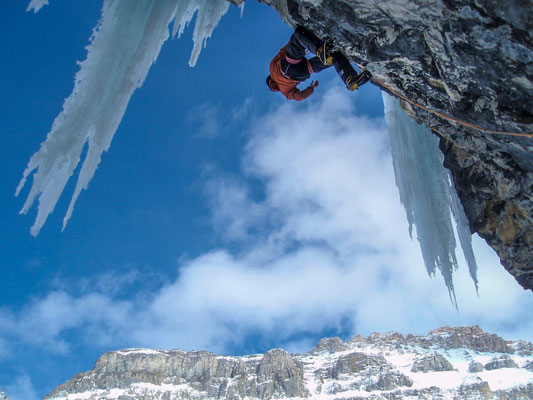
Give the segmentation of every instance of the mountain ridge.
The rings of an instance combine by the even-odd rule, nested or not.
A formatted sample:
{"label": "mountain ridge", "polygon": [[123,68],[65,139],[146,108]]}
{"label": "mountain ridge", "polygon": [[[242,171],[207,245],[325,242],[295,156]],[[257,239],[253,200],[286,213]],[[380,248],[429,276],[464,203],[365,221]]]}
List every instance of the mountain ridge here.
{"label": "mountain ridge", "polygon": [[405,335],[394,332],[372,334],[366,337],[358,335],[346,342],[338,338],[324,338],[306,354],[290,354],[281,349],[273,349],[262,355],[232,356],[217,355],[204,351],[126,349],[106,353],[97,360],[92,370],[78,374],[43,399],[49,400],[104,399],[135,400],[140,399],[269,399],[273,398],[318,399],[393,399],[422,398],[524,399],[533,397],[533,344],[523,341],[507,341],[496,335],[484,332],[479,326],[465,327],[445,327],[431,331],[426,335]]}

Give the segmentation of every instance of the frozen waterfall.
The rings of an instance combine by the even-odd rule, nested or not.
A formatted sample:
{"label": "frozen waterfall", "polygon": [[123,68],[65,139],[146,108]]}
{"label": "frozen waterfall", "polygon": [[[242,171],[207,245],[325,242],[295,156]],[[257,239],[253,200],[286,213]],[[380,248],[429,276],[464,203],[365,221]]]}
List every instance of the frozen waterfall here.
{"label": "frozen waterfall", "polygon": [[423,126],[417,124],[401,109],[399,100],[383,92],[386,119],[389,126],[389,131],[394,170],[401,201],[406,211],[411,238],[414,225],[424,261],[429,275],[433,276],[438,268],[443,276],[453,303],[457,306],[453,283],[452,274],[458,265],[455,253],[456,243],[454,231],[454,225],[473,280],[477,289],[477,267],[471,243],[471,235],[467,219],[452,182],[452,178],[448,170],[443,167],[443,155],[439,150],[437,137]]}
{"label": "frozen waterfall", "polygon": [[[205,41],[211,34],[220,19],[229,8],[229,2],[222,0],[104,0],[101,19],[91,37],[86,60],[80,63],[80,69],[75,78],[75,84],[72,94],[65,101],[62,112],[56,118],[46,140],[31,158],[16,192],[17,196],[30,174],[36,170],[31,188],[21,212],[26,214],[38,195],[39,201],[37,218],[30,232],[36,236],[55,206],[66,184],[79,162],[84,146],[88,144],[87,154],[83,162],[73,196],[63,222],[63,229],[72,215],[74,205],[82,189],[86,189],[100,161],[102,153],[108,149],[134,91],[142,85],[152,64],[156,61],[162,46],[169,36],[169,24],[174,21],[173,33],[181,34],[198,10],[193,38],[194,46],[189,64],[194,67]],[[49,0],[31,0],[27,10],[39,11]]]}

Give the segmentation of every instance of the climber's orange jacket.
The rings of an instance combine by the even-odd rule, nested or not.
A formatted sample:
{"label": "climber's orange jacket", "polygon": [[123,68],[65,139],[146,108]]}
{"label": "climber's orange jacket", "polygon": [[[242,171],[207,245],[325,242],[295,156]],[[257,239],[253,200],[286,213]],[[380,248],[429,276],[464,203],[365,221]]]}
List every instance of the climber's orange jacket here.
{"label": "climber's orange jacket", "polygon": [[313,93],[314,89],[313,87],[308,87],[301,92],[297,87],[301,82],[288,77],[284,72],[282,66],[282,60],[285,60],[286,56],[286,51],[287,45],[280,50],[280,51],[273,59],[270,64],[270,74],[271,78],[278,86],[281,92],[287,99],[299,101],[306,99]]}

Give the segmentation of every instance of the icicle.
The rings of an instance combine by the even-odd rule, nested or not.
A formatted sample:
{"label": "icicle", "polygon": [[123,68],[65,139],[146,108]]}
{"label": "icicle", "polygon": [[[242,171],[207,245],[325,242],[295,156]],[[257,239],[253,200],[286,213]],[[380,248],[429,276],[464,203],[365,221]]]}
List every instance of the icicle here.
{"label": "icicle", "polygon": [[[76,74],[74,91],[65,101],[62,111],[55,120],[46,140],[31,158],[16,191],[18,195],[30,174],[35,171],[31,188],[21,213],[27,213],[38,195],[39,202],[37,218],[31,230],[32,235],[36,236],[55,206],[66,184],[79,162],[84,146],[88,143],[87,155],[83,162],[76,186],[63,223],[63,230],[71,216],[77,199],[82,189],[86,189],[100,161],[102,153],[108,149],[134,90],[142,85],[151,66],[157,58],[163,44],[169,37],[169,24],[175,19],[174,32],[181,34],[185,26],[192,20],[194,13],[198,10],[194,36],[195,41],[190,63],[194,66],[204,42],[210,36],[221,17],[227,10],[229,3],[223,0],[104,0],[101,20],[93,32],[86,60],[80,63],[80,71]],[[49,2],[44,0],[32,0],[27,8],[36,11]]]}
{"label": "icicle", "polygon": [[455,219],[459,239],[477,290],[476,264],[472,248],[468,222],[451,181],[449,173],[442,165],[443,157],[438,148],[438,139],[426,128],[417,124],[403,112],[397,99],[383,93],[386,118],[388,124],[396,183],[398,187],[401,201],[406,211],[411,237],[413,225],[415,226],[424,261],[429,275],[433,276],[438,267],[448,288],[452,303],[457,307],[452,275],[457,266],[455,251],[456,243],[451,214],[452,212]]}
{"label": "icicle", "polygon": [[205,47],[207,39],[211,36],[214,29],[223,15],[227,12],[230,3],[226,0],[200,0],[200,6],[199,8],[193,36],[194,45],[189,63],[191,67],[195,66],[202,47]]}
{"label": "icicle", "polygon": [[193,18],[194,14],[198,8],[199,4],[197,0],[186,0],[182,1],[179,1],[178,6],[174,20],[173,37],[175,37],[177,32],[179,38],[183,33],[186,26],[190,23]]}
{"label": "icicle", "polygon": [[450,202],[451,210],[455,220],[458,237],[468,266],[470,275],[475,285],[477,294],[479,295],[477,272],[477,262],[476,262],[472,246],[471,237],[471,232],[469,227],[469,223],[461,203],[454,186],[453,185],[453,179],[450,172],[448,170],[449,182],[450,186],[449,193],[451,196]]}
{"label": "icicle", "polygon": [[33,9],[34,13],[36,13],[44,6],[49,4],[49,1],[47,0],[31,0],[31,1],[26,10],[27,11],[29,11]]}

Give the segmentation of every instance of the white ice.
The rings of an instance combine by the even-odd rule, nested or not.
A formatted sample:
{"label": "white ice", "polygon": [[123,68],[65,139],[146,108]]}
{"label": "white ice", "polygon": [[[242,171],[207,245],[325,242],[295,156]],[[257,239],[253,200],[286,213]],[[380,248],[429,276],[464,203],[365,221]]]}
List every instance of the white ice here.
{"label": "white ice", "polygon": [[[27,177],[36,170],[31,188],[21,213],[26,213],[38,195],[39,201],[37,218],[31,230],[32,235],[36,236],[55,206],[68,180],[77,166],[86,143],[88,144],[87,154],[83,162],[73,196],[63,222],[63,229],[72,215],[75,203],[82,189],[86,189],[100,161],[102,153],[108,149],[134,91],[142,85],[152,64],[156,61],[162,46],[169,36],[169,24],[174,20],[175,31],[183,32],[184,27],[192,20],[194,13],[198,11],[194,34],[194,46],[189,65],[194,66],[203,46],[223,14],[228,10],[229,2],[222,0],[104,0],[101,19],[91,37],[86,60],[80,63],[80,69],[75,78],[75,85],[72,94],[65,101],[62,112],[56,118],[46,140],[31,158],[16,192],[17,196],[25,184]],[[49,2],[44,0],[32,0],[27,8],[36,11]]]}
{"label": "white ice", "polygon": [[35,13],[36,13],[44,6],[49,4],[48,0],[31,0],[31,1],[26,10],[27,11],[33,10],[34,12]]}
{"label": "white ice", "polygon": [[401,200],[406,212],[411,236],[413,226],[415,226],[423,257],[429,275],[433,276],[438,267],[448,288],[452,302],[457,305],[453,284],[452,273],[458,266],[455,251],[456,245],[453,217],[462,249],[469,268],[470,274],[477,288],[477,267],[471,243],[471,235],[467,219],[452,182],[452,178],[448,170],[443,167],[443,156],[438,147],[438,139],[432,132],[423,126],[417,124],[401,109],[399,100],[383,92],[386,119],[389,126],[389,131],[395,176]]}

